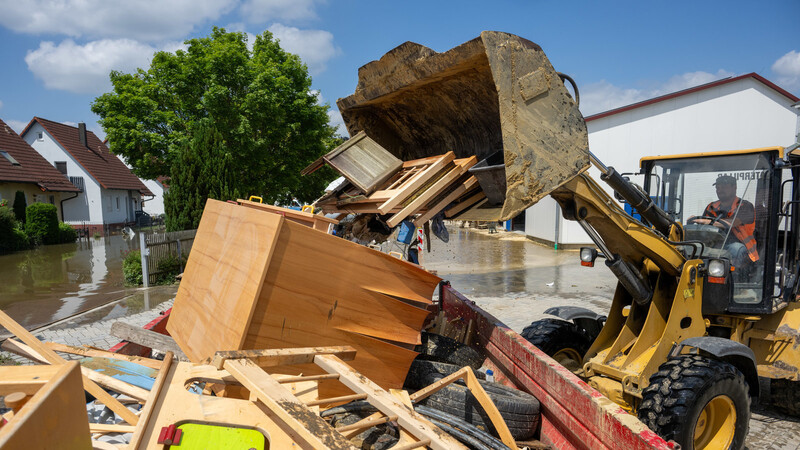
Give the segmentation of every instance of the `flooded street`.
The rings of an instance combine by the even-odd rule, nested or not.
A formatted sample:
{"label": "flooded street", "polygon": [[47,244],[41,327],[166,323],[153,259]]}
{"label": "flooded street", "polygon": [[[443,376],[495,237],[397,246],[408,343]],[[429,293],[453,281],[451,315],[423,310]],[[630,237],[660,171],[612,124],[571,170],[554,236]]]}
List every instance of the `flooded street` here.
{"label": "flooded street", "polygon": [[[138,239],[126,240],[121,235],[97,239],[81,240],[77,243],[41,246],[32,250],[0,256],[0,308],[28,329],[35,329],[138,292],[135,288],[127,288],[123,286],[122,260],[129,251],[138,249]],[[5,337],[6,333],[0,332],[0,337]]]}

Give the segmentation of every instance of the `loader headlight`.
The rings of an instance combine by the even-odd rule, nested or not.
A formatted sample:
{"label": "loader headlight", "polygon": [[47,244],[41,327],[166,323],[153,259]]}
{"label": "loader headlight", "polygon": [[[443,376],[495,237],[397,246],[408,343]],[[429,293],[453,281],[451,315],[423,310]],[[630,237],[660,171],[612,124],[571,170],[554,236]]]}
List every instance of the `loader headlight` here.
{"label": "loader headlight", "polygon": [[598,253],[596,249],[588,247],[582,247],[580,250],[580,257],[582,266],[590,267],[594,267],[594,262],[598,255]]}
{"label": "loader headlight", "polygon": [[726,261],[722,260],[713,259],[708,262],[708,275],[712,277],[720,278],[725,276],[727,271],[727,265]]}

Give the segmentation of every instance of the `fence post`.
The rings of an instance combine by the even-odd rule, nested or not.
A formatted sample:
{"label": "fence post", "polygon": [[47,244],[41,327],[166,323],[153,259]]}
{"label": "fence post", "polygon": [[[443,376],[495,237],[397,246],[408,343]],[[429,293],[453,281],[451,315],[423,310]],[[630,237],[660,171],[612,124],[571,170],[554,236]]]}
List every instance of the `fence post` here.
{"label": "fence post", "polygon": [[181,242],[180,238],[176,240],[177,244],[177,249],[179,265],[179,273],[183,273],[182,260]]}
{"label": "fence post", "polygon": [[146,236],[144,232],[140,231],[140,248],[141,260],[143,279],[143,284],[145,288],[149,287],[149,275],[148,258],[149,250],[146,243]]}

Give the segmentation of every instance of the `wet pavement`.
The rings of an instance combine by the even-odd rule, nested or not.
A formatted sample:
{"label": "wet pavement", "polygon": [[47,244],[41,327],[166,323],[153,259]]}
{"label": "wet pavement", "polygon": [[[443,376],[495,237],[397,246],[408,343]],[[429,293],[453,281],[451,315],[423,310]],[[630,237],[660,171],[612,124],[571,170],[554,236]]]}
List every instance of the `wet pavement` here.
{"label": "wet pavement", "polygon": [[[520,233],[505,232],[489,235],[487,230],[464,229],[450,226],[450,242],[446,244],[432,236],[431,253],[422,252],[422,265],[427,269],[436,271],[440,277],[451,282],[454,288],[518,332],[533,321],[545,317],[544,310],[553,306],[582,306],[604,315],[610,307],[616,280],[602,262],[593,268],[580,266],[578,251],[555,251],[533,242]],[[800,449],[800,420],[780,413],[765,404],[753,406],[746,448],[771,450]]]}
{"label": "wet pavement", "polygon": [[[33,250],[0,255],[0,308],[28,329],[35,329],[127,296],[136,292],[135,288],[123,287],[122,262],[127,252],[138,249],[138,240],[126,240],[122,235],[96,239],[83,239],[76,243],[41,246]],[[0,331],[0,338],[8,335]]]}

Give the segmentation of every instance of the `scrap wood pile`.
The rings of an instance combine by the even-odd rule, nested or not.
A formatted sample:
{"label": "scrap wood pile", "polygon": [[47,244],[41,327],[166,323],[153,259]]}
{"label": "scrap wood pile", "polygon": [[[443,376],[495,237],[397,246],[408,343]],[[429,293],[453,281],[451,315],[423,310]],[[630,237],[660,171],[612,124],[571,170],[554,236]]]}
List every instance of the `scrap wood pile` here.
{"label": "scrap wood pile", "polygon": [[[453,342],[420,331],[433,326],[450,332],[464,342],[474,338],[470,326],[433,317],[431,295],[440,279],[414,265],[371,249],[340,239],[264,208],[208,200],[167,327],[171,336],[152,336],[115,323],[112,333],[167,353],[163,361],[41,342],[5,314],[0,314],[0,324],[23,341],[8,340],[2,347],[46,365],[0,368],[0,393],[11,407],[0,430],[0,448],[66,448],[178,448],[209,448],[238,442],[243,448],[416,448],[519,448],[516,442],[533,436],[538,426],[538,402],[526,393],[478,379],[485,356],[473,348]],[[88,422],[82,389],[112,411],[103,421]],[[151,382],[142,386],[131,383],[131,373],[147,373]],[[68,362],[55,351],[89,357],[77,362]],[[105,373],[96,367],[115,367]],[[58,422],[51,435],[49,424]]]}
{"label": "scrap wood pile", "polygon": [[391,230],[405,220],[411,220],[417,228],[442,213],[443,218],[453,218],[472,207],[489,202],[472,170],[478,161],[475,156],[457,159],[452,151],[441,155],[403,162],[391,154],[362,131],[306,168],[302,173],[309,174],[327,164],[342,175],[347,181],[316,201],[314,205],[326,213],[343,215],[354,214],[358,215],[373,214]]}

